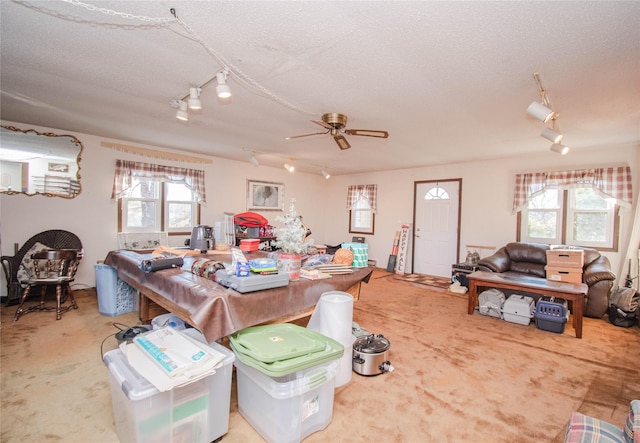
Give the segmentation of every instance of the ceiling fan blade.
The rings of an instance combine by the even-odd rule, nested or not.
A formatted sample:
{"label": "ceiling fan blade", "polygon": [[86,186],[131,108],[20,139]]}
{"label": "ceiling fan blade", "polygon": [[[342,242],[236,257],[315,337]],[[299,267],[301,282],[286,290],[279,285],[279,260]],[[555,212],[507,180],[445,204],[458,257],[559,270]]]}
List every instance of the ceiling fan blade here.
{"label": "ceiling fan blade", "polygon": [[289,140],[292,139],[305,137],[309,136],[327,134],[328,132],[327,130],[326,132],[322,132],[306,134],[293,136],[289,136],[285,138],[285,140]]}
{"label": "ceiling fan blade", "polygon": [[315,123],[325,128],[330,130],[334,128],[333,127],[327,123],[323,121],[311,120],[311,122]]}
{"label": "ceiling fan blade", "polygon": [[381,138],[388,138],[389,135],[387,131],[374,130],[360,129],[349,129],[345,131],[346,134],[351,135],[365,136]]}
{"label": "ceiling fan blade", "polygon": [[343,135],[336,135],[335,137],[334,135],[334,139],[338,145],[341,150],[345,150],[350,148],[351,146]]}

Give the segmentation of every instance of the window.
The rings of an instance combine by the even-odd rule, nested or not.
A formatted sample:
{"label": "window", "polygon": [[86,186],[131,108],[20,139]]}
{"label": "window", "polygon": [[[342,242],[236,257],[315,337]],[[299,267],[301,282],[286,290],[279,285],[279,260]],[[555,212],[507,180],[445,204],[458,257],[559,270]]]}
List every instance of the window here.
{"label": "window", "polygon": [[182,183],[171,183],[158,180],[133,177],[132,186],[126,196],[119,199],[119,232],[154,232],[163,231],[178,234],[189,234],[193,227],[199,223],[199,206],[193,191]]}
{"label": "window", "polygon": [[554,244],[562,244],[617,250],[617,227],[618,219],[615,215],[617,206],[612,198],[603,198],[591,188],[574,188],[567,190],[547,188],[542,192],[532,198],[521,212],[518,218],[518,232],[520,241]]}
{"label": "window", "polygon": [[358,233],[373,234],[374,231],[375,216],[367,198],[361,197],[355,203],[350,211],[350,218],[349,233]]}

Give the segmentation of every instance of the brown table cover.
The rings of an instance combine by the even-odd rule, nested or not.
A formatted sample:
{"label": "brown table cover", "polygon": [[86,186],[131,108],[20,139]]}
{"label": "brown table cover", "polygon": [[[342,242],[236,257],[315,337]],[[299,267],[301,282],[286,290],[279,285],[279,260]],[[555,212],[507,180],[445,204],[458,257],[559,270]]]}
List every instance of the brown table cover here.
{"label": "brown table cover", "polygon": [[[303,279],[290,282],[288,286],[246,293],[240,293],[234,290],[220,285],[214,281],[192,274],[191,267],[194,257],[186,256],[182,268],[168,269],[145,273],[138,267],[142,260],[150,259],[152,255],[124,250],[109,252],[104,263],[115,268],[119,277],[126,281],[132,281],[160,295],[189,313],[189,318],[184,320],[204,334],[208,342],[212,342],[242,329],[283,317],[303,312],[315,306],[322,294],[331,291],[345,291],[361,281],[368,282],[373,268],[354,268],[354,273],[331,276],[332,278],[312,281]],[[210,257],[216,260],[231,262],[230,255]]]}

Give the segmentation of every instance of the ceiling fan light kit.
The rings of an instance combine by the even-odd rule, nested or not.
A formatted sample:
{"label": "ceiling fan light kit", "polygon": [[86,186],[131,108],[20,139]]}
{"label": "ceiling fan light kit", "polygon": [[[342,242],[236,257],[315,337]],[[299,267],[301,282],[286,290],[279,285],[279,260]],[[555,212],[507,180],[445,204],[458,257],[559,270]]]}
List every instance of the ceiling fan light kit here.
{"label": "ceiling fan light kit", "polygon": [[556,124],[558,114],[553,111],[546,91],[542,84],[539,74],[539,72],[534,72],[533,75],[539,90],[541,97],[541,102],[532,102],[527,109],[527,113],[546,124],[550,119],[553,123],[552,128],[546,127],[542,131],[541,136],[546,139],[552,142],[551,151],[565,155],[569,152],[569,148],[567,146],[559,144],[564,138]]}

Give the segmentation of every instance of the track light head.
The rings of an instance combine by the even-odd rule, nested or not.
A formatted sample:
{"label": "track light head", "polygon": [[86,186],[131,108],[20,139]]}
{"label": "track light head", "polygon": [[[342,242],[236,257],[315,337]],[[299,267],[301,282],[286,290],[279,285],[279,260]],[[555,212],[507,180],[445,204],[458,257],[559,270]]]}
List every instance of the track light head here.
{"label": "track light head", "polygon": [[533,117],[545,123],[554,117],[554,111],[553,111],[543,104],[535,101],[531,103],[527,109],[527,113]]}
{"label": "track light head", "polygon": [[216,74],[217,83],[216,90],[217,97],[220,99],[229,99],[231,96],[231,91],[229,87],[226,83],[226,78],[227,74],[223,71]]}
{"label": "track light head", "polygon": [[331,176],[327,171],[323,169],[322,171],[321,169],[321,173],[325,179],[329,179]]}
{"label": "track light head", "polygon": [[561,144],[557,143],[555,143],[550,147],[551,151],[558,153],[562,155],[566,155],[569,152],[570,148]]}
{"label": "track light head", "polygon": [[255,167],[257,167],[261,164],[260,163],[256,157],[254,152],[249,159],[250,163]]}
{"label": "track light head", "polygon": [[189,118],[188,113],[188,103],[183,100],[182,99],[179,103],[179,108],[176,114],[176,118],[181,121],[188,121]]}
{"label": "track light head", "polygon": [[291,173],[295,171],[295,168],[293,164],[288,162],[284,164],[284,168],[290,172],[292,172]]}
{"label": "track light head", "polygon": [[196,87],[191,87],[190,90],[189,98],[188,103],[188,108],[194,110],[198,110],[202,109],[202,105],[200,100],[199,98],[201,91],[201,89]]}
{"label": "track light head", "polygon": [[543,137],[555,144],[556,144],[560,143],[563,137],[563,135],[557,132],[553,129],[547,127],[542,131],[541,136]]}

